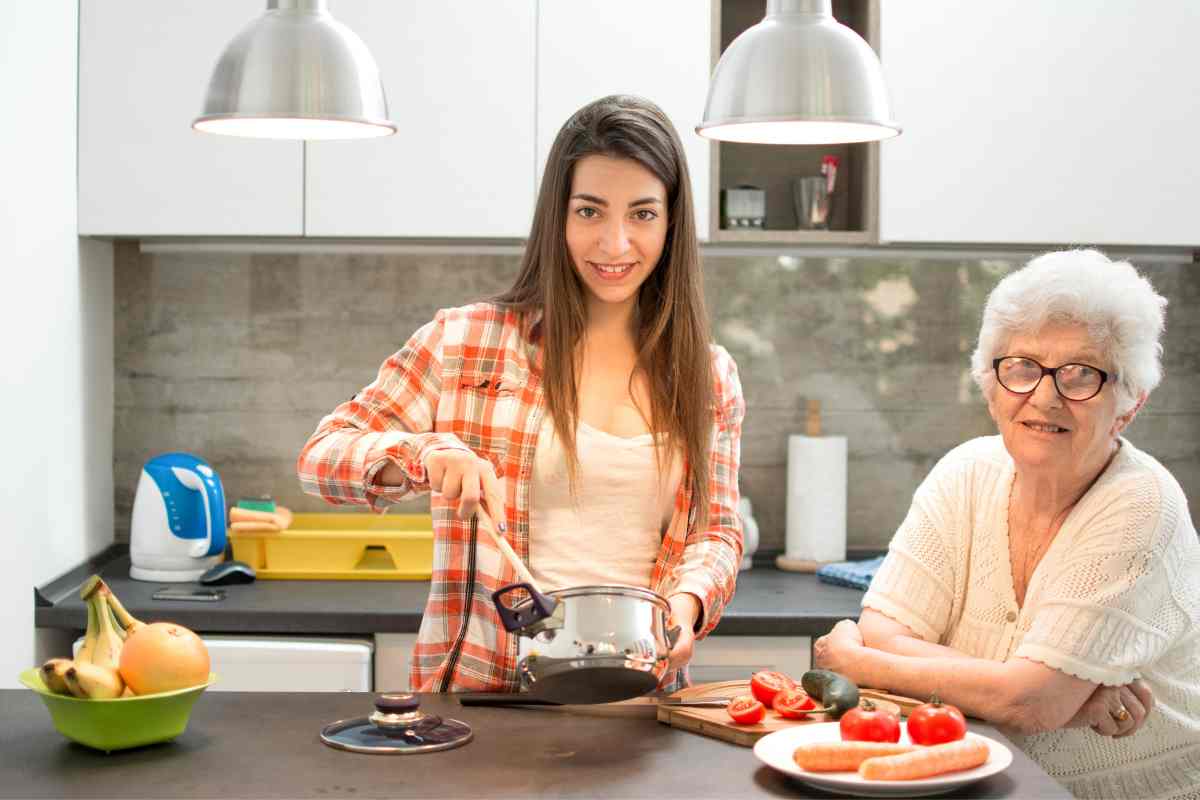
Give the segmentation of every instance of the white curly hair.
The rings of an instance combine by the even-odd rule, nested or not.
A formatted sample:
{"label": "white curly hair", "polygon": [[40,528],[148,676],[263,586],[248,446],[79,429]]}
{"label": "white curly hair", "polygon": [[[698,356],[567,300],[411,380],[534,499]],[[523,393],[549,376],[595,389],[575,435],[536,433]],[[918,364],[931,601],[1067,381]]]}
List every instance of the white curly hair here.
{"label": "white curly hair", "polygon": [[1077,324],[1085,326],[1107,364],[1116,374],[1117,408],[1121,415],[1134,407],[1143,393],[1149,394],[1159,383],[1162,376],[1160,339],[1165,326],[1166,299],[1127,261],[1114,261],[1095,249],[1074,249],[1041,254],[1001,280],[989,295],[984,311],[978,342],[971,358],[971,374],[989,400],[997,385],[991,361],[1002,355],[1013,337],[1023,334],[1034,334],[1048,324]]}

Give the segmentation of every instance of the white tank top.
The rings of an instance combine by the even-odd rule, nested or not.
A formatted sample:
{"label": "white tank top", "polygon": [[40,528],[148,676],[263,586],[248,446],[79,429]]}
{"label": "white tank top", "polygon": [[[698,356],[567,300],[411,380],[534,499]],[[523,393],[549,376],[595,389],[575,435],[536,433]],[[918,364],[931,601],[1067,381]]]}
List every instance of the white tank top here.
{"label": "white tank top", "polygon": [[570,494],[565,453],[548,414],[540,428],[531,480],[530,570],[544,591],[574,586],[615,583],[647,588],[665,529],[669,524],[682,475],[681,459],[674,455],[661,474],[655,459],[657,442],[651,433],[625,438],[601,431],[580,420],[576,430],[579,467],[576,498]]}

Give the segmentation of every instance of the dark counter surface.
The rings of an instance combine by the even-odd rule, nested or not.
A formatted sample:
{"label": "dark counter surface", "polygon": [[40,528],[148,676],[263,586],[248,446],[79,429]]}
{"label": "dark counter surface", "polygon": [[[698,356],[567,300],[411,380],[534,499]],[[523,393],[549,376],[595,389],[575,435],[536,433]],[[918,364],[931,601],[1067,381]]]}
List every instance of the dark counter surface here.
{"label": "dark counter surface", "polygon": [[[28,690],[2,690],[0,700],[0,797],[45,798],[288,798],[292,797],[413,798],[746,798],[829,797],[759,763],[750,749],[670,728],[651,719],[580,714],[562,710],[462,707],[449,696],[424,696],[424,710],[467,722],[474,730],[474,741],[454,750],[422,755],[364,755],[335,750],[320,743],[319,730],[329,722],[369,714],[373,695],[344,693],[206,693],[196,703],[188,729],[173,742],[106,754],[70,742],[55,731],[40,698]],[[1010,768],[953,795],[973,798],[1069,798],[1069,794],[1012,745],[1014,760]],[[971,724],[972,731],[1009,743],[987,725]]]}
{"label": "dark counter surface", "polygon": [[[78,596],[78,585],[96,568],[133,616],[147,620],[168,619],[202,633],[318,634],[348,635],[417,632],[430,585],[423,581],[298,581],[258,580],[251,584],[226,586],[226,599],[213,603],[151,600],[151,593],[168,584],[130,580],[128,555],[120,554],[76,570],[40,590],[35,619],[36,627],[82,629],[86,626],[86,607]],[[716,635],[795,636],[818,636],[827,632],[839,619],[858,617],[862,592],[819,582],[813,574],[789,573],[764,566],[741,572],[733,602],[727,607],[716,631]]]}

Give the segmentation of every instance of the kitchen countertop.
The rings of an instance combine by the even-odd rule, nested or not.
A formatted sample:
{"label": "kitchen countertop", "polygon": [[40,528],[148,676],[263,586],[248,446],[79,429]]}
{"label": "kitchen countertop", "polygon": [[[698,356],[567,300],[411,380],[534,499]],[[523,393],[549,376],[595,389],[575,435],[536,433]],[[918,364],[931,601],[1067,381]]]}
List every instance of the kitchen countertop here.
{"label": "kitchen countertop", "polygon": [[[829,797],[760,764],[749,749],[669,727],[646,718],[614,717],[535,708],[463,708],[449,695],[423,695],[424,710],[465,721],[474,729],[474,741],[454,750],[422,755],[364,755],[335,750],[320,743],[319,730],[329,722],[369,714],[373,695],[357,693],[207,693],[196,703],[188,729],[172,742],[106,754],[67,741],[55,731],[39,697],[26,689],[0,691],[0,797],[52,798],[282,798],[286,797],[491,798],[563,797],[741,798]],[[1012,745],[1014,762],[1006,771],[969,786],[956,798],[1070,798],[1069,794]],[[972,723],[970,729],[1007,743],[1006,739],[990,726]]]}
{"label": "kitchen countertop", "polygon": [[[226,599],[215,603],[151,600],[151,594],[166,584],[130,580],[128,555],[115,547],[96,561],[82,566],[38,591],[35,625],[44,628],[83,629],[86,625],[86,607],[78,596],[78,586],[91,572],[98,571],[134,617],[150,620],[166,618],[202,633],[311,634],[355,635],[385,633],[415,633],[418,629],[429,588],[428,581],[298,581],[260,580],[250,584],[225,586]],[[862,591],[822,583],[812,574],[793,573],[758,566],[740,574],[736,593],[715,631],[715,635],[770,636],[818,636],[828,632],[839,619],[858,617]]]}

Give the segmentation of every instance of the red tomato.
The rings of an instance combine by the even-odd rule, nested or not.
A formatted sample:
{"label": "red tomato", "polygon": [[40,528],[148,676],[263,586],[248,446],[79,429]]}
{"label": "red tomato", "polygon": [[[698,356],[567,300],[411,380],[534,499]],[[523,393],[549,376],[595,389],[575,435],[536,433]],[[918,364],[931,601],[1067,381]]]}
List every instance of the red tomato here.
{"label": "red tomato", "polygon": [[792,679],[782,673],[774,671],[762,670],[753,674],[751,681],[751,689],[753,696],[767,707],[771,707],[776,694],[785,689],[794,687],[795,683]]}
{"label": "red tomato", "polygon": [[954,741],[964,738],[966,731],[966,723],[963,715],[959,709],[952,705],[941,703],[935,694],[930,701],[917,707],[910,712],[907,722],[907,729],[911,740],[917,745],[931,745]]}
{"label": "red tomato", "polygon": [[734,697],[727,706],[727,711],[735,723],[742,724],[754,724],[763,720],[765,716],[765,708],[763,703],[749,695]]}
{"label": "red tomato", "polygon": [[898,742],[900,737],[899,717],[876,707],[870,700],[863,699],[859,706],[846,712],[841,718],[839,725],[843,741]]}
{"label": "red tomato", "polygon": [[807,718],[808,712],[819,707],[803,689],[796,687],[792,687],[781,691],[774,697],[773,708],[778,714],[786,718],[797,719]]}

